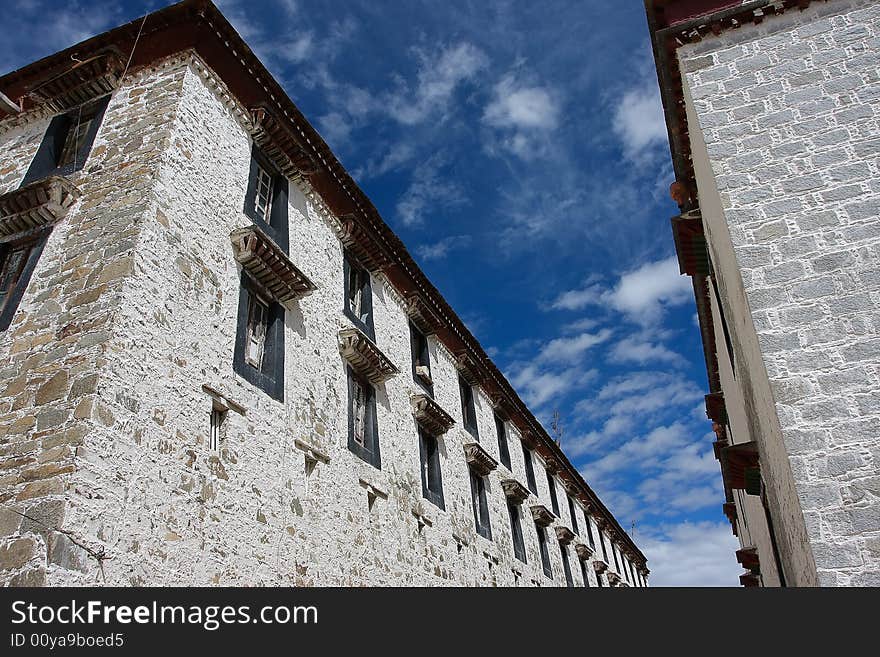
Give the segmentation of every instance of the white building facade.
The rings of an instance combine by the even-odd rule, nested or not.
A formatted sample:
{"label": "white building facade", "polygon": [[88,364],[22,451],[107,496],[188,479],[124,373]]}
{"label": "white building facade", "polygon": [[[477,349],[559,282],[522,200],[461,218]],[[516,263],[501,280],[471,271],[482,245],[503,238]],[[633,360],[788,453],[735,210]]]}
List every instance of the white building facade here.
{"label": "white building facade", "polygon": [[320,139],[211,3],[187,0],[1,78],[5,114],[0,121],[0,255],[3,265],[0,358],[0,581],[6,585],[287,585],[647,586],[646,559],[546,433]]}

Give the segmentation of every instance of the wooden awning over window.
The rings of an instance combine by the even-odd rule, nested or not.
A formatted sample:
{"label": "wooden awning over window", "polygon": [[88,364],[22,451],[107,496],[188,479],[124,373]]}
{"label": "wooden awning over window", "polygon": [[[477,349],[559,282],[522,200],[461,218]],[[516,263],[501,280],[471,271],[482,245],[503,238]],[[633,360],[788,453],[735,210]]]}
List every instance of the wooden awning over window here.
{"label": "wooden awning over window", "polygon": [[410,397],[413,415],[418,423],[432,435],[437,436],[444,434],[455,424],[455,421],[439,404],[426,394],[417,394]]}
{"label": "wooden awning over window", "polygon": [[756,587],[760,586],[760,580],[759,576],[753,573],[745,573],[739,576],[740,583],[744,587]]}
{"label": "wooden awning over window", "polygon": [[598,559],[593,562],[594,569],[597,574],[601,574],[608,569],[608,564],[604,560]]}
{"label": "wooden awning over window", "polygon": [[117,86],[121,75],[125,67],[125,63],[119,52],[114,49],[109,49],[101,53],[98,53],[81,62],[71,62],[71,66],[66,70],[31,90],[28,94],[35,102],[45,105],[54,112],[60,112],[77,106],[112,92]]}
{"label": "wooden awning over window", "polygon": [[619,574],[613,571],[607,571],[607,579],[611,587],[616,586],[621,582],[621,578]]}
{"label": "wooden awning over window", "polygon": [[530,492],[525,486],[515,479],[511,478],[501,480],[502,488],[507,498],[515,504],[520,504],[526,500],[529,496]]}
{"label": "wooden awning over window", "polygon": [[268,296],[279,303],[288,307],[296,300],[314,291],[316,287],[291,261],[285,252],[270,238],[255,225],[234,230],[230,235],[235,258]]}
{"label": "wooden awning over window", "polygon": [[484,374],[478,360],[469,351],[465,350],[455,354],[456,359],[455,364],[462,377],[471,385],[479,385],[484,377]]}
{"label": "wooden awning over window", "polygon": [[498,463],[478,442],[470,442],[463,445],[467,462],[474,471],[481,476],[487,475],[492,471],[497,468]]}
{"label": "wooden awning over window", "polygon": [[409,318],[416,327],[426,336],[435,334],[443,327],[443,322],[435,311],[418,292],[413,292],[406,296],[405,305],[405,309]]}
{"label": "wooden awning over window", "polygon": [[578,557],[581,561],[586,561],[593,555],[594,551],[591,547],[586,544],[582,543],[575,544],[575,550]]}
{"label": "wooden awning over window", "polygon": [[78,188],[62,177],[55,176],[40,180],[0,196],[0,236],[9,235],[55,223],[64,217],[69,209],[81,194]]}
{"label": "wooden awning over window", "polygon": [[747,443],[730,445],[721,449],[720,453],[722,465],[722,472],[727,486],[731,489],[742,489],[751,494],[760,494],[760,480],[759,455],[756,442],[752,441]]}
{"label": "wooden awning over window", "polygon": [[672,218],[671,222],[676,250],[678,256],[681,274],[686,274],[692,276],[709,276],[710,270],[707,246],[704,234],[701,215],[698,211],[691,211]]}
{"label": "wooden awning over window", "polygon": [[539,505],[532,505],[530,508],[534,521],[541,527],[546,527],[551,525],[555,518],[554,514],[543,505],[537,504]]}
{"label": "wooden awning over window", "polygon": [[357,373],[365,378],[375,385],[379,385],[400,372],[399,370],[360,329],[352,327],[340,331],[338,335],[338,344],[340,352],[343,357]]}
{"label": "wooden awning over window", "polygon": [[375,273],[383,272],[393,265],[394,259],[390,254],[361,223],[354,215],[340,217],[340,228],[338,232],[338,237],[348,252],[352,254],[361,266]]}
{"label": "wooden awning over window", "polygon": [[253,139],[260,150],[278,169],[281,174],[294,180],[303,175],[310,175],[316,172],[318,168],[313,159],[302,145],[301,138],[294,134],[288,126],[289,122],[278,121],[274,113],[265,106],[251,108],[251,117],[253,125]]}
{"label": "wooden awning over window", "polygon": [[573,541],[575,537],[575,535],[571,529],[564,526],[560,525],[555,527],[557,539],[562,545],[567,545]]}
{"label": "wooden awning over window", "polygon": [[727,425],[727,416],[723,392],[716,392],[705,395],[705,402],[707,417],[716,423],[723,425]]}
{"label": "wooden awning over window", "polygon": [[724,514],[730,522],[733,534],[736,536],[738,535],[737,524],[737,512],[735,503],[729,502],[731,503],[724,503],[722,506]]}

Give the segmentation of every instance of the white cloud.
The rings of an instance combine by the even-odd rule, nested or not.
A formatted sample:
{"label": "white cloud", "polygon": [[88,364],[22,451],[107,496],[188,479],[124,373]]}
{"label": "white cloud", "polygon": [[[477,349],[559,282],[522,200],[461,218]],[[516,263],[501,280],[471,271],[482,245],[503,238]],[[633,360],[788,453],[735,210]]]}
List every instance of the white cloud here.
{"label": "white cloud", "polygon": [[548,130],[556,127],[559,108],[549,90],[545,87],[520,85],[512,75],[507,75],[495,86],[493,99],[484,112],[483,119],[487,124],[497,127],[505,127],[521,129],[539,129]]}
{"label": "white cloud", "polygon": [[472,240],[471,236],[467,235],[455,235],[446,237],[432,244],[423,244],[416,247],[416,252],[420,258],[426,261],[445,259],[451,250],[464,247],[470,244]]}
{"label": "white cloud", "polygon": [[649,585],[658,587],[713,586],[739,586],[738,576],[743,572],[737,563],[734,554],[739,546],[727,522],[685,522],[680,524],[663,526],[660,531],[645,533],[636,537],[637,543],[648,559],[648,565],[651,570]]}
{"label": "white cloud", "polygon": [[566,291],[560,294],[551,304],[551,308],[559,310],[580,310],[590,305],[597,305],[601,303],[605,292],[604,288],[598,284],[594,283],[588,285],[584,288]]}
{"label": "white cloud", "polygon": [[643,161],[649,158],[654,159],[652,149],[667,143],[667,131],[657,82],[655,78],[647,78],[643,83],[624,92],[614,110],[612,128],[619,139],[626,157],[633,161]]}
{"label": "white cloud", "polygon": [[626,314],[632,319],[641,323],[650,323],[659,319],[665,307],[680,305],[692,299],[693,291],[690,278],[680,274],[676,256],[659,261],[646,263],[636,269],[622,275],[614,289],[605,297],[615,309]]}
{"label": "white cloud", "polygon": [[536,409],[551,400],[566,395],[592,381],[599,375],[597,370],[585,370],[580,367],[572,367],[560,370],[543,370],[536,365],[530,364],[515,371],[513,375],[509,376],[509,380],[529,405]]}
{"label": "white cloud", "polygon": [[486,55],[478,48],[468,43],[460,43],[444,49],[434,56],[417,53],[422,60],[418,75],[418,80],[415,90],[409,90],[404,86],[387,98],[387,110],[392,117],[402,124],[409,125],[420,123],[435,115],[444,113],[458,86],[464,82],[471,79],[489,63]]}
{"label": "white cloud", "polygon": [[544,86],[527,84],[520,81],[512,74],[508,74],[495,85],[493,98],[483,112],[483,122],[494,129],[494,137],[496,141],[488,146],[489,153],[496,151],[496,143],[506,150],[523,159],[532,159],[537,156],[546,156],[550,150],[546,134],[556,128],[558,123],[559,105],[552,91]]}
{"label": "white cloud", "polygon": [[598,320],[590,318],[582,318],[582,319],[564,324],[561,328],[562,332],[568,333],[584,331],[588,331],[598,326],[600,322]]}
{"label": "white cloud", "polygon": [[554,339],[544,345],[540,351],[537,358],[541,362],[566,362],[571,363],[577,360],[589,349],[608,340],[612,334],[611,329],[603,329],[594,334],[586,332],[576,336]]}
{"label": "white cloud", "polygon": [[609,361],[616,363],[634,363],[643,365],[649,362],[664,362],[673,365],[681,365],[686,363],[685,359],[679,354],[658,343],[653,342],[637,336],[630,336],[614,344],[609,355]]}

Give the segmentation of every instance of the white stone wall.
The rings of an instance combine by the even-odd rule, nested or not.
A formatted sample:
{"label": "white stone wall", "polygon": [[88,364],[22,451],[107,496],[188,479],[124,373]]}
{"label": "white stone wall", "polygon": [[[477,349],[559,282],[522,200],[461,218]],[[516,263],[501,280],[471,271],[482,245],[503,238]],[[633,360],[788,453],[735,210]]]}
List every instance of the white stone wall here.
{"label": "white stone wall", "polygon": [[[285,315],[285,400],[278,403],[232,372],[240,273],[228,237],[232,230],[250,223],[242,212],[252,144],[238,108],[196,56],[173,60],[149,74],[172,84],[178,101],[161,116],[168,135],[133,225],[131,256],[112,310],[113,323],[94,368],[101,376],[86,414],[88,433],[76,453],[75,470],[66,474],[64,525],[108,558],[101,569],[85,557],[73,567],[49,565],[48,584],[103,583],[118,585],[565,585],[560,552],[552,526],[548,531],[548,548],[554,574],[552,581],[543,575],[529,504],[551,506],[542,461],[534,458],[540,501],[532,497],[524,504],[522,522],[528,565],[515,561],[505,498],[499,481],[508,475],[502,465],[487,478],[493,541],[476,536],[463,443],[472,439],[461,427],[457,372],[450,354],[431,337],[430,344],[435,398],[458,422],[440,442],[445,512],[422,499],[416,426],[411,414],[409,394],[421,391],[411,378],[408,320],[394,290],[380,277],[373,278],[376,343],[402,371],[376,391],[382,470],[371,467],[347,450],[346,367],[338,352],[336,333],[350,324],[343,314],[342,248],[333,231],[333,219],[306,185],[290,184],[290,258],[319,288]],[[244,416],[230,410],[219,455],[207,446],[211,400],[201,386],[217,389],[244,408]],[[492,407],[481,391],[475,397],[481,445],[499,461]],[[298,438],[319,446],[331,459],[306,474],[304,454],[293,445]],[[515,477],[526,483],[518,434],[508,423],[510,453]],[[34,151],[44,128],[29,127],[13,133],[15,148]],[[143,98],[142,92],[123,86],[107,110]],[[388,493],[370,509],[362,480]],[[556,483],[563,523],[571,528],[564,488]],[[575,586],[583,583],[573,544],[568,551]],[[135,112],[125,120],[135,140],[140,118]],[[433,523],[420,530],[414,509]],[[578,541],[588,543],[582,516]],[[100,207],[100,197],[82,201]]]}
{"label": "white stone wall", "polygon": [[878,162],[880,151],[880,5],[870,0],[836,0],[796,10],[680,48],[679,59],[705,145],[770,385],[820,582],[827,585],[880,585],[880,442],[877,429],[880,416],[880,193]]}

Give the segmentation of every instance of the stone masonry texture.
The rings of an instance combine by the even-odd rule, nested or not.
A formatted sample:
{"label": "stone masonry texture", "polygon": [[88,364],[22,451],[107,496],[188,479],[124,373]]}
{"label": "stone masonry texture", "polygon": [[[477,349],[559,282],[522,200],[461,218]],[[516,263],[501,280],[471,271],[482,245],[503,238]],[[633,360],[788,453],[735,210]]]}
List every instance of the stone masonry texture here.
{"label": "stone masonry texture", "polygon": [[766,368],[821,585],[880,585],[880,320],[880,4],[870,0],[834,0],[723,33],[680,48],[679,55],[711,163]]}
{"label": "stone masonry texture", "polygon": [[[343,251],[334,229],[337,221],[306,182],[291,182],[289,204],[291,259],[319,288],[285,314],[285,401],[277,402],[235,374],[232,368],[240,274],[230,243],[229,233],[250,223],[242,211],[251,152],[247,114],[195,53],[183,53],[129,75],[112,97],[86,167],[71,178],[84,195],[53,232],[13,322],[0,340],[0,583],[8,585],[565,585],[561,553],[552,526],[547,533],[553,578],[543,575],[529,504],[551,505],[540,458],[534,457],[539,491],[521,506],[527,565],[514,558],[506,500],[499,480],[512,475],[502,465],[487,478],[493,541],[476,534],[463,444],[471,439],[461,426],[457,371],[451,354],[433,338],[429,344],[436,400],[458,423],[440,440],[445,512],[422,498],[417,434],[409,394],[421,392],[411,377],[409,331],[403,301],[381,275],[373,277],[376,344],[402,371],[376,389],[382,470],[363,462],[347,449],[347,379],[335,336],[349,324],[343,313]],[[0,123],[0,146],[7,155],[0,173],[0,194],[18,186],[51,117],[33,113]],[[217,453],[207,447],[212,399],[202,387],[209,385],[242,408],[229,411]],[[475,400],[482,446],[500,461],[491,404],[480,391]],[[526,483],[518,433],[508,424],[513,476]],[[295,441],[313,444],[330,458],[310,468]],[[577,503],[578,542],[587,543],[584,509]],[[572,527],[563,487],[559,485],[561,524]],[[576,586],[582,579],[573,543],[568,550]],[[369,502],[369,486],[386,494]],[[587,571],[594,587],[596,574],[591,560]]]}

